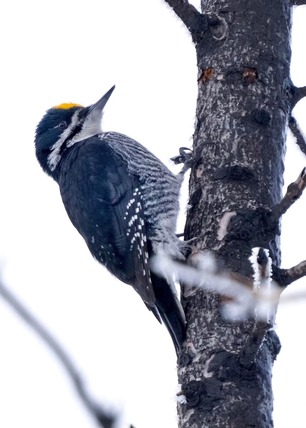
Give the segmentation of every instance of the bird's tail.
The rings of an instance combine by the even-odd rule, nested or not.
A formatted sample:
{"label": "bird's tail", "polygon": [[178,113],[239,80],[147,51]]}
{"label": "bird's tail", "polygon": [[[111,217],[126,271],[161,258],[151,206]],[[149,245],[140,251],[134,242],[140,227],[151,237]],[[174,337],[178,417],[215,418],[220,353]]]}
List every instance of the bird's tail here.
{"label": "bird's tail", "polygon": [[172,286],[163,278],[156,275],[151,270],[151,276],[156,302],[156,308],[171,337],[178,356],[186,336],[186,325],[184,313],[180,302],[179,301],[176,293]]}

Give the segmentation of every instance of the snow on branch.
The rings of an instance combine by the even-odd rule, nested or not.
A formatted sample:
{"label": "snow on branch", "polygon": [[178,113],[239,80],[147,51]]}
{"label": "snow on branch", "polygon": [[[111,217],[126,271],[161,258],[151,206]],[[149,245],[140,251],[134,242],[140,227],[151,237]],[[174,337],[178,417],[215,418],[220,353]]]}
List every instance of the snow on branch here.
{"label": "snow on branch", "polygon": [[281,201],[273,207],[272,212],[272,217],[274,221],[278,221],[280,218],[293,204],[302,194],[306,186],[306,168],[303,169],[295,182],[291,183],[288,187],[285,195]]}
{"label": "snow on branch", "polygon": [[[151,268],[156,274],[166,278],[171,277],[186,286],[199,288],[230,298],[223,302],[222,312],[225,317],[232,320],[240,320],[248,318],[254,318],[255,311],[258,319],[267,322],[267,313],[272,312],[279,300],[280,292],[283,290],[270,280],[271,267],[268,261],[265,269],[265,273],[261,273],[256,279],[262,286],[252,287],[251,281],[243,277],[244,283],[233,277],[227,272],[222,272],[218,271],[214,257],[208,253],[200,253],[192,257],[192,261],[196,266],[187,265],[173,260],[164,254],[158,255],[151,259]],[[263,280],[269,282],[269,294],[264,288]]]}
{"label": "snow on branch", "polygon": [[79,371],[71,358],[60,344],[52,335],[25,307],[2,282],[0,278],[0,295],[18,315],[18,316],[30,326],[52,351],[61,363],[70,377],[81,400],[91,415],[96,421],[101,428],[114,428],[118,418],[113,414],[104,410],[101,405],[91,398],[85,387],[84,382],[80,375]]}
{"label": "snow on branch", "polygon": [[272,260],[269,254],[269,250],[257,247],[252,249],[252,254],[249,259],[252,265],[253,271],[254,285],[254,289],[257,293],[260,289],[260,291],[265,298],[260,300],[260,305],[257,305],[256,310],[258,317],[263,320],[266,319],[267,322],[270,322],[274,315],[274,310],[271,314],[271,304],[270,299],[272,279]]}
{"label": "snow on branch", "polygon": [[292,116],[291,117],[289,121],[289,127],[293,135],[296,139],[296,142],[297,144],[300,148],[302,152],[306,155],[306,141],[300,128],[297,123],[296,119]]}

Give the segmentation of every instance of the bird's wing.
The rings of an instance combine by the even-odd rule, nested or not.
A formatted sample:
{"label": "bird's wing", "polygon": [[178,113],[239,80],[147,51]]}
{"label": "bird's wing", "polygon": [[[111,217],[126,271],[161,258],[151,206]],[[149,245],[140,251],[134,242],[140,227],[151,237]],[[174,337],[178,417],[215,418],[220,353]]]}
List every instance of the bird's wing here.
{"label": "bird's wing", "polygon": [[[150,308],[155,306],[155,298],[149,268],[149,255],[146,234],[146,228],[141,196],[141,188],[137,177],[129,174],[126,165],[104,144],[99,139],[91,138],[91,141],[76,148],[77,153],[71,155],[71,163],[68,158],[62,167],[60,183],[62,198],[69,216],[74,225],[84,238],[92,254],[107,267],[109,271],[123,281],[133,286],[144,301]],[[108,259],[99,258],[99,251],[101,254],[101,245]]]}

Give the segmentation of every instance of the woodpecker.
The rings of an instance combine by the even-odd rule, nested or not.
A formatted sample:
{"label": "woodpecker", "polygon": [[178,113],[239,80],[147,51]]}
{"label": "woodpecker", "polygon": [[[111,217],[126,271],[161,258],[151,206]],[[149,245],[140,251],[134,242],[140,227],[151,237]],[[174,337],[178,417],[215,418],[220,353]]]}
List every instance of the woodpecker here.
{"label": "woodpecker", "polygon": [[36,156],[43,170],[58,183],[63,203],[72,223],[84,239],[92,255],[114,275],[121,281],[133,287],[158,320],[166,325],[178,355],[185,337],[185,320],[183,310],[176,294],[172,281],[157,276],[150,269],[149,259],[155,254],[166,254],[175,259],[183,259],[183,244],[175,234],[177,216],[179,208],[179,194],[183,174],[174,175],[164,164],[141,144],[123,134],[112,132],[102,132],[101,125],[103,110],[115,87],[114,85],[98,102],[86,108],[78,104],[64,103],[49,109],[37,126],[35,138]]}

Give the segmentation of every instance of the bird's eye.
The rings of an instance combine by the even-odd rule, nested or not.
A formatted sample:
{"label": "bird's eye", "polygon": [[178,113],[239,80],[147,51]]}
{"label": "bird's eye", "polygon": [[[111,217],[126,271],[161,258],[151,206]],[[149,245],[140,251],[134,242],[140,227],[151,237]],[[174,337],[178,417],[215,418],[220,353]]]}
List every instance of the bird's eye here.
{"label": "bird's eye", "polygon": [[61,130],[63,130],[67,128],[67,123],[64,121],[61,122],[57,125],[54,127]]}

